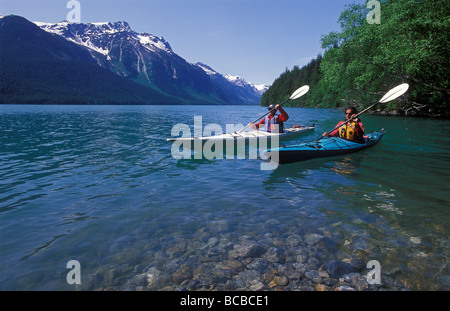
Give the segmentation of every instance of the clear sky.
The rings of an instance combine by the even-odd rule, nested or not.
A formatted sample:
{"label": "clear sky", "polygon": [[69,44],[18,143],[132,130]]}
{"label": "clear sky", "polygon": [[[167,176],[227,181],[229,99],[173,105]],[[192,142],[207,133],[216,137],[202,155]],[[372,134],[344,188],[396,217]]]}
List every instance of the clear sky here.
{"label": "clear sky", "polygon": [[[340,29],[338,19],[346,4],[356,2],[354,0],[180,0],[78,0],[81,7],[81,22],[127,21],[134,31],[145,32],[162,37],[168,41],[175,53],[192,63],[203,62],[222,74],[238,75],[255,84],[271,84],[286,68],[291,69],[296,65],[302,66],[322,52],[320,41],[321,36]],[[31,21],[50,22],[59,22],[65,19],[70,10],[66,8],[68,0],[0,0],[0,14],[5,15],[13,14],[22,16]],[[366,3],[361,0],[356,3]]]}

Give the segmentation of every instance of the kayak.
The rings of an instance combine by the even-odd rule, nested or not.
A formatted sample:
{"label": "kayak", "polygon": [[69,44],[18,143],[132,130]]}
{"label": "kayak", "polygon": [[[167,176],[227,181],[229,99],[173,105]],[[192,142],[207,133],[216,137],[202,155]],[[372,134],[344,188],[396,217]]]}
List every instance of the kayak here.
{"label": "kayak", "polygon": [[359,143],[336,137],[324,137],[316,141],[303,143],[297,145],[287,146],[276,148],[266,150],[266,156],[270,156],[270,157],[274,163],[283,164],[307,160],[315,158],[337,156],[357,152],[373,146],[380,141],[384,133],[382,129],[381,131],[370,133],[364,136],[364,143]]}
{"label": "kayak", "polygon": [[258,140],[267,139],[268,142],[277,137],[280,141],[295,138],[306,132],[311,131],[315,129],[314,125],[312,126],[303,126],[284,129],[284,133],[273,133],[267,132],[260,130],[253,130],[237,133],[237,132],[211,136],[195,137],[189,137],[169,138],[166,140],[180,146],[184,146],[192,149],[194,146],[196,141],[201,141],[203,144],[208,141],[212,143],[217,142],[221,142],[225,143],[224,147],[227,142],[235,142],[242,141],[246,143],[253,142],[251,141],[257,142]]}

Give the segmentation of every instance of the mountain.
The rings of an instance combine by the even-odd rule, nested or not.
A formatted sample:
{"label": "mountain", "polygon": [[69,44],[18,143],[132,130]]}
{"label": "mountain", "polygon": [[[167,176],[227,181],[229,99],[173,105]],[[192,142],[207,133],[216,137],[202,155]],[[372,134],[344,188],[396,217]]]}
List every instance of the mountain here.
{"label": "mountain", "polygon": [[254,104],[259,103],[262,93],[257,88],[243,80],[239,84],[212,70],[209,66],[189,63],[173,51],[170,45],[164,38],[155,36],[148,33],[138,33],[132,30],[127,22],[122,21],[118,22],[90,23],[83,24],[63,22],[54,24],[35,22],[39,27],[47,32],[60,36],[78,45],[88,51],[98,64],[116,74],[127,78],[144,86],[167,95],[177,97],[188,103],[235,104]]}
{"label": "mountain", "polygon": [[99,65],[96,59],[92,57],[92,52],[57,35],[46,32],[24,18],[17,16],[5,16],[0,18],[0,103],[61,104],[170,104],[179,103],[179,99],[159,91],[136,83],[125,77],[113,73],[109,70]]}
{"label": "mountain", "polygon": [[199,62],[195,64],[195,65],[202,69],[210,78],[213,82],[216,85],[230,93],[235,94],[242,102],[247,103],[259,102],[261,95],[268,89],[269,85],[255,85],[246,81],[238,76],[232,76],[228,74],[224,75],[220,74],[207,65]]}
{"label": "mountain", "polygon": [[241,77],[239,76],[234,76],[227,74],[225,76],[226,79],[236,85],[244,88],[248,88],[254,91],[260,95],[262,95],[270,86],[271,85],[264,84],[260,85],[256,85],[252,83],[248,82]]}

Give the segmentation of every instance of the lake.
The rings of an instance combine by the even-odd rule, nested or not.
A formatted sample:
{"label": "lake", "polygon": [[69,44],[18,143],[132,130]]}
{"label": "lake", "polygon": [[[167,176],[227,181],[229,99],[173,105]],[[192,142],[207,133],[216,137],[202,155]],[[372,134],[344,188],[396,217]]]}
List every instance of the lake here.
{"label": "lake", "polygon": [[[361,115],[367,133],[384,128],[386,134],[376,146],[355,154],[282,165],[273,170],[261,170],[261,159],[174,159],[167,141],[175,124],[184,123],[193,128],[194,116],[201,116],[203,124],[246,124],[267,111],[263,107],[252,106],[36,106],[1,105],[0,110],[0,275],[1,290],[340,290],[450,290],[449,257],[450,121],[442,120]],[[285,108],[291,118],[286,125],[316,125],[316,130],[284,143],[288,145],[315,139],[343,118],[343,112],[335,109]],[[71,272],[79,272],[81,285],[70,283]],[[80,269],[67,264],[72,260],[78,261]],[[380,264],[375,272],[371,261]]]}

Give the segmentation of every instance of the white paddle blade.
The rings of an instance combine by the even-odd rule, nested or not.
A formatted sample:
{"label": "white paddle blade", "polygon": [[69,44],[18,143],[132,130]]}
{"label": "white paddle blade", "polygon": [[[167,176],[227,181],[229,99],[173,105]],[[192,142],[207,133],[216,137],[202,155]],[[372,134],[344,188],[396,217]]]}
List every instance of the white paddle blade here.
{"label": "white paddle blade", "polygon": [[409,84],[405,83],[400,85],[399,85],[388,92],[387,92],[379,102],[381,103],[385,103],[393,100],[404,94],[408,89],[409,88]]}
{"label": "white paddle blade", "polygon": [[292,94],[290,98],[291,100],[296,99],[302,96],[308,92],[309,91],[309,87],[310,86],[306,85],[299,88]]}

